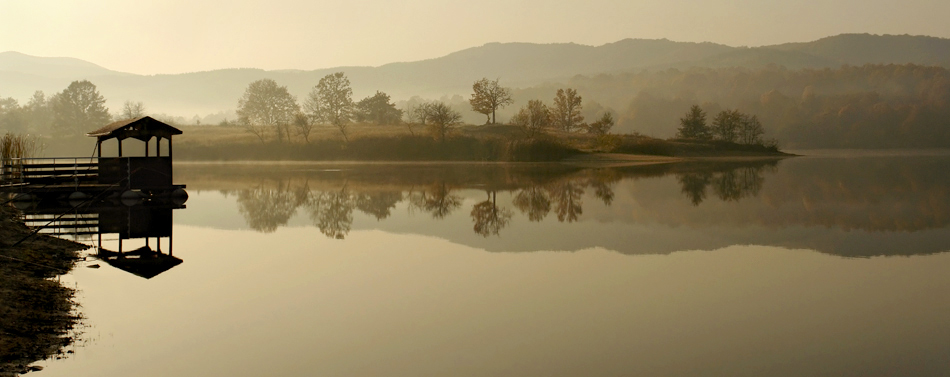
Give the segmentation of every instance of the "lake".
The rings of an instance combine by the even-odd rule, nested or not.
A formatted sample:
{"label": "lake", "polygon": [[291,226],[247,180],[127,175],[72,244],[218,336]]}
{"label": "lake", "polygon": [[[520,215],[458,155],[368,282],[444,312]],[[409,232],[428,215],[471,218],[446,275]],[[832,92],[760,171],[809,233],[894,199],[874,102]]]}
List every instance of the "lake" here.
{"label": "lake", "polygon": [[[614,167],[543,164],[359,164],[336,163],[236,164],[176,164],[176,183],[188,184],[188,208],[173,210],[172,237],[157,243],[181,262],[147,279],[90,257],[61,280],[77,290],[82,320],[80,341],[65,358],[41,362],[43,376],[261,376],[536,376],[625,375],[661,376],[950,375],[950,153],[926,153],[806,151],[809,156],[770,161],[726,161]],[[103,236],[102,247],[114,251],[118,247],[115,234]],[[145,243],[126,239],[125,249]]]}

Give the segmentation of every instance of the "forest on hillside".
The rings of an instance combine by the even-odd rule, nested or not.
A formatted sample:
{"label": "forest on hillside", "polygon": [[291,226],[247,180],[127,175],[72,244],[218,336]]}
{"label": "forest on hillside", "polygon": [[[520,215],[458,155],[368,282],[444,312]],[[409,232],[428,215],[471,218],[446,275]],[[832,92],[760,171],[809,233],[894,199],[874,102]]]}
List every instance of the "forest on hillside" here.
{"label": "forest on hillside", "polygon": [[[679,125],[679,119],[695,104],[699,104],[707,114],[715,114],[726,109],[737,109],[757,116],[765,127],[766,137],[779,140],[783,148],[853,148],[950,147],[950,72],[945,67],[909,65],[881,65],[845,66],[835,69],[812,69],[790,70],[780,66],[771,66],[760,69],[734,68],[694,68],[685,70],[673,69],[651,72],[575,76],[567,83],[585,97],[585,112],[613,111],[617,119],[615,130],[620,133],[636,132],[655,137],[673,137]],[[544,98],[556,85],[552,84],[514,91],[513,96],[519,102],[532,98]]]}

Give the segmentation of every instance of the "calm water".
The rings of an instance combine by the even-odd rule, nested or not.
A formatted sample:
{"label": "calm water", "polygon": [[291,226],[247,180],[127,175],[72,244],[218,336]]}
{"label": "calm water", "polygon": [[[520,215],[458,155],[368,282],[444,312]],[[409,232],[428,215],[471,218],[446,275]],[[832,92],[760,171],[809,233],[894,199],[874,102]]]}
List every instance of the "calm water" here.
{"label": "calm water", "polygon": [[[184,262],[149,280],[95,261],[102,269],[80,267],[62,280],[80,290],[78,300],[85,318],[81,345],[67,359],[42,362],[44,376],[261,376],[366,376],[791,375],[950,375],[950,155],[906,155],[818,155],[774,162],[704,163],[597,169],[556,165],[368,165],[334,164],[235,165],[189,164],[176,166],[176,182],[189,185],[187,208],[175,211],[172,241],[160,241]],[[114,235],[106,237],[103,246],[115,250]],[[125,247],[145,244],[131,239]]]}

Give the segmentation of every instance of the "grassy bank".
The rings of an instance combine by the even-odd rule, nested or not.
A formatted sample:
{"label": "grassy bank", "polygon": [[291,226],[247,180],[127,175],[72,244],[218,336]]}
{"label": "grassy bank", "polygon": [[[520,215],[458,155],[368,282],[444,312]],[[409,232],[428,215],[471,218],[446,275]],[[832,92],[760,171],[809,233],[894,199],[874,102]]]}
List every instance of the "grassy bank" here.
{"label": "grassy bank", "polygon": [[504,125],[482,126],[466,126],[458,128],[450,138],[442,142],[418,130],[411,131],[404,126],[355,125],[350,128],[349,141],[345,142],[335,129],[327,128],[316,129],[306,142],[298,136],[291,141],[267,140],[263,143],[253,135],[238,127],[204,126],[181,126],[184,134],[175,139],[175,155],[179,160],[208,161],[251,160],[304,161],[466,161],[539,162],[558,161],[587,154],[608,153],[634,155],[681,157],[762,156],[785,156],[777,148],[758,145],[745,145],[714,141],[705,142],[690,140],[658,139],[640,135],[614,135],[600,136],[552,131],[538,138],[528,139],[518,127]]}
{"label": "grassy bank", "polygon": [[[30,364],[61,354],[74,342],[71,332],[80,319],[75,311],[74,290],[52,279],[71,270],[77,259],[77,252],[87,246],[47,236],[29,236],[30,230],[18,220],[14,209],[6,205],[0,205],[0,377],[13,376],[35,370]],[[15,244],[26,238],[21,244]]]}

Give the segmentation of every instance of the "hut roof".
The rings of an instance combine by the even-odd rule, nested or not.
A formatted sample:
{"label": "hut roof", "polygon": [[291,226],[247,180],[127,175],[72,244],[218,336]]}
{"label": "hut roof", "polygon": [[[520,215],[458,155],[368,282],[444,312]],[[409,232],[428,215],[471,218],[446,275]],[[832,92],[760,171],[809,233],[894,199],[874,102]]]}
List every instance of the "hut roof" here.
{"label": "hut roof", "polygon": [[181,130],[147,116],[133,119],[119,121],[111,123],[97,130],[85,134],[91,137],[97,137],[100,141],[115,138],[121,139],[130,138],[135,138],[143,141],[147,141],[152,137],[169,138],[173,135],[183,134]]}
{"label": "hut roof", "polygon": [[[135,250],[123,253],[116,252],[104,249],[100,249],[96,256],[111,266],[143,278],[150,279],[182,263],[184,261],[174,256],[153,251],[148,246],[144,246]],[[137,258],[128,258],[128,256],[134,256]]]}

